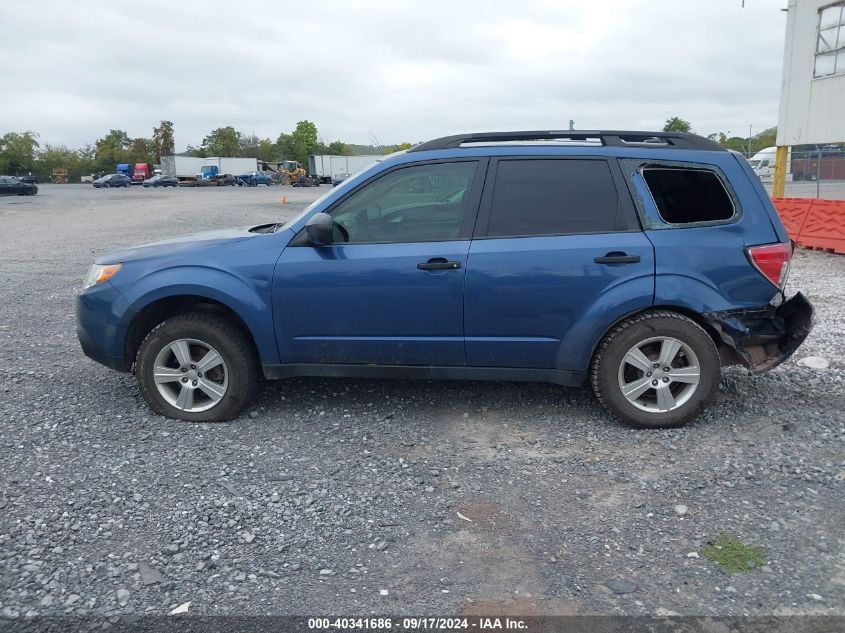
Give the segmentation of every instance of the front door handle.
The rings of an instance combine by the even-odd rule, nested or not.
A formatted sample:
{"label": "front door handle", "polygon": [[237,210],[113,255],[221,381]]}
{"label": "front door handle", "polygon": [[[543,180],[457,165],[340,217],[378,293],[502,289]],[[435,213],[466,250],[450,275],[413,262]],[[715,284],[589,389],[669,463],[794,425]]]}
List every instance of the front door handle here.
{"label": "front door handle", "polygon": [[628,255],[623,252],[616,251],[607,253],[605,256],[597,257],[593,261],[598,264],[616,264],[637,263],[641,261],[641,257],[638,255]]}
{"label": "front door handle", "polygon": [[461,262],[457,261],[448,261],[444,258],[432,258],[426,262],[417,264],[417,268],[420,270],[453,270],[461,268]]}

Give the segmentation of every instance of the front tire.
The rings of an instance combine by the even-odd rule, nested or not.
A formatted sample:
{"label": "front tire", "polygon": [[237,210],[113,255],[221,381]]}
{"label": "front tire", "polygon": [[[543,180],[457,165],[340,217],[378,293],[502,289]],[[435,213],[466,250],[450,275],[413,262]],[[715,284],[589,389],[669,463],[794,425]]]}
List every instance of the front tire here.
{"label": "front tire", "polygon": [[253,344],[242,330],[232,322],[218,316],[198,313],[190,313],[169,318],[151,331],[140,345],[136,358],[135,374],[143,397],[154,411],[167,417],[195,422],[214,422],[228,420],[238,415],[256,394],[260,383],[258,360]]}
{"label": "front tire", "polygon": [[636,315],[615,326],[598,345],[590,371],[591,383],[597,399],[616,420],[636,427],[654,429],[680,427],[696,418],[711,402],[718,388],[721,364],[718,351],[710,335],[692,319],[671,311],[652,311]]}

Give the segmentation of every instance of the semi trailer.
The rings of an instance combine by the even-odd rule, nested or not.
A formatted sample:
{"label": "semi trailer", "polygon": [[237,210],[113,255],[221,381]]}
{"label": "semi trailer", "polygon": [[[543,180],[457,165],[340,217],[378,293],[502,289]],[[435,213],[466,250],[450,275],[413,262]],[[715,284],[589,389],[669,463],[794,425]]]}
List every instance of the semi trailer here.
{"label": "semi trailer", "polygon": [[310,155],[308,159],[308,174],[319,179],[320,183],[327,184],[331,183],[336,175],[347,174],[354,174],[384,159],[385,155],[357,155],[353,156],[331,155]]}

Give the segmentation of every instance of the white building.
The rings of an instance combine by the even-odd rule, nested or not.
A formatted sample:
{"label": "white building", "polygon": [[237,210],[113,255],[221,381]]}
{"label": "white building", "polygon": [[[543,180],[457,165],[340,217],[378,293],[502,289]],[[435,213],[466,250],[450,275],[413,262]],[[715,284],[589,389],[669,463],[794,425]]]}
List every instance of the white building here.
{"label": "white building", "polygon": [[777,138],[777,146],[790,146],[802,144],[821,144],[845,141],[845,0],[789,0]]}

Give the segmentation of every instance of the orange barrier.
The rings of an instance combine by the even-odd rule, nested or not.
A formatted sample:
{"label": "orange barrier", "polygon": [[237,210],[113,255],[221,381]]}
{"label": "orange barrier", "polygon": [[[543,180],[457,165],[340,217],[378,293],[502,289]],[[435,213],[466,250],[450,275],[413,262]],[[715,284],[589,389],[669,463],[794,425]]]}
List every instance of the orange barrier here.
{"label": "orange barrier", "polygon": [[787,198],[773,198],[773,202],[791,238],[800,246],[826,250],[845,255],[845,201],[817,199]]}

